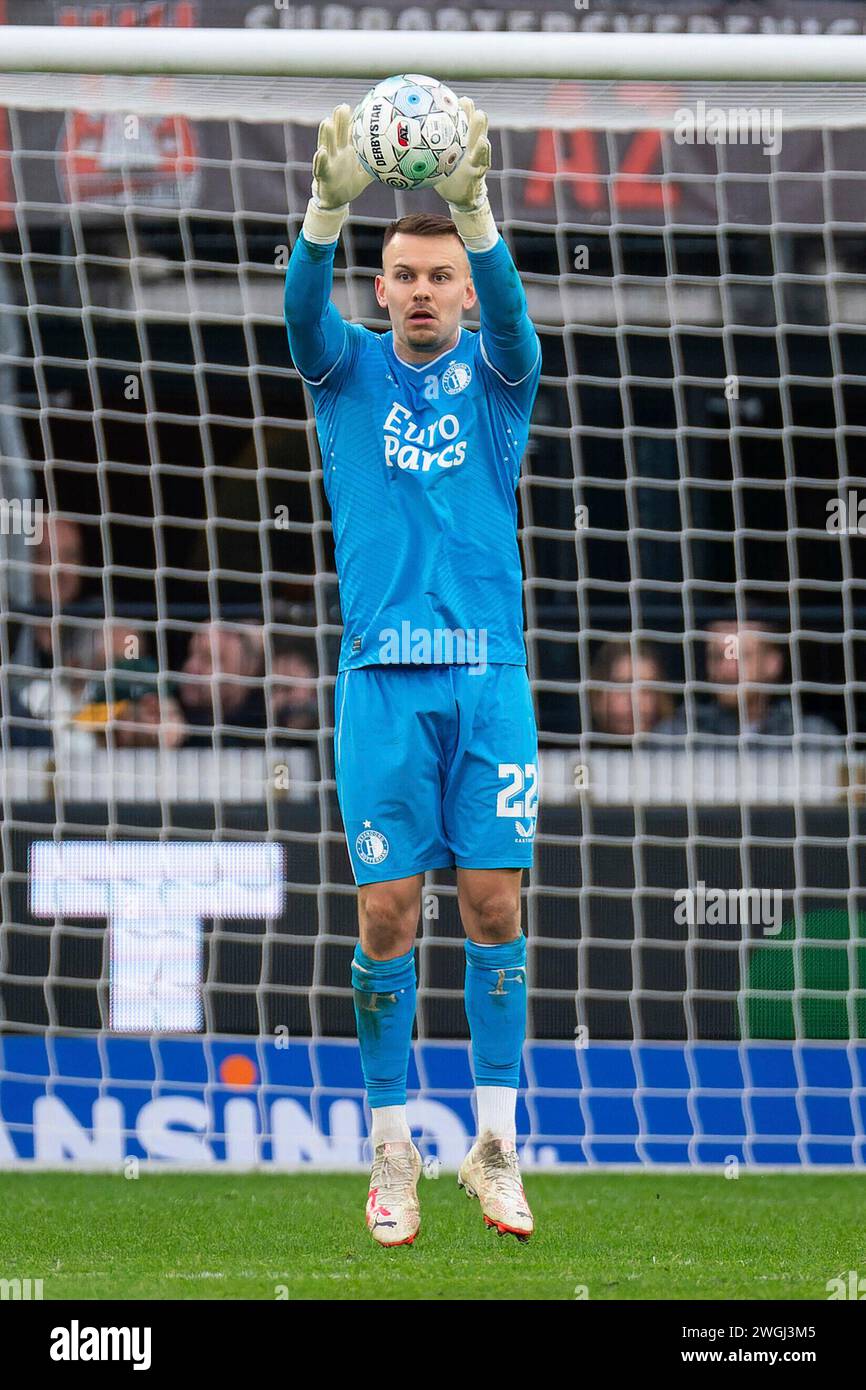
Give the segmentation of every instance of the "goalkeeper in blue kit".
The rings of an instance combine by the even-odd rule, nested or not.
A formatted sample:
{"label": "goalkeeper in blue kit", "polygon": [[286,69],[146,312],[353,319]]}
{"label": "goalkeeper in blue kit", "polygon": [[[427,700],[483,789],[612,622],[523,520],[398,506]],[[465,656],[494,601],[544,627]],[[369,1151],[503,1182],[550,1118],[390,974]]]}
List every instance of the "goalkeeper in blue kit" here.
{"label": "goalkeeper in blue kit", "polygon": [[[417,214],[391,223],[385,234],[376,298],[391,320],[391,331],[381,336],[343,320],[330,300],[336,244],[351,203],[371,181],[351,145],[349,106],[340,106],[320,127],[310,203],[287,270],[285,309],[291,354],[314,402],[325,489],[330,503],[344,628],[335,693],[335,774],[349,853],[358,889],[359,935],[351,973],[361,1059],[372,1120],[373,1165],[365,1219],[373,1239],[385,1246],[412,1244],[421,1223],[417,1187],[422,1166],[407,1117],[407,1085],[416,992],[414,947],[425,871],[455,866],[466,953],[465,1004],[471,1038],[478,1136],[459,1171],[459,1185],[479,1200],[486,1224],[526,1240],[534,1230],[516,1153],[516,1104],[526,1020],[526,942],[521,929],[521,871],[531,866],[537,811],[537,739],[522,630],[522,578],[517,538],[516,489],[540,372],[541,350],[515,266],[492,218],[484,176],[491,162],[486,116],[463,98],[469,124],[467,151],[454,172],[435,185],[452,216]],[[463,329],[460,317],[479,302],[480,333]]]}

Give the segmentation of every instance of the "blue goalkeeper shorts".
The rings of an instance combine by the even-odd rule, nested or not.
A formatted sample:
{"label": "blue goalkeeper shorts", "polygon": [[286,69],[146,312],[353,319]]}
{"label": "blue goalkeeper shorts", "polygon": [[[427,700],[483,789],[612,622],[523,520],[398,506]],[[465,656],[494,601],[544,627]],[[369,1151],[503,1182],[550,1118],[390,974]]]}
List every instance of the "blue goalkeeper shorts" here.
{"label": "blue goalkeeper shorts", "polygon": [[472,869],[531,867],[537,812],[537,733],[526,667],[490,664],[482,671],[471,665],[394,665],[369,665],[339,672],[335,690],[335,767],[337,790],[355,882],[359,885],[402,878],[436,868],[457,866]]}

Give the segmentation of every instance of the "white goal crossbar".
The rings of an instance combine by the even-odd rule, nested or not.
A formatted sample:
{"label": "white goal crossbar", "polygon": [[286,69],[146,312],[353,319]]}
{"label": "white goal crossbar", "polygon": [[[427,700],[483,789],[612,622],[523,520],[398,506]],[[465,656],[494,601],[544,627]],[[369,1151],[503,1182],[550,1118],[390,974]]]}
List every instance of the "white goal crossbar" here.
{"label": "white goal crossbar", "polygon": [[402,31],[176,29],[16,26],[3,29],[0,47],[0,72],[84,72],[104,74],[222,74],[253,76],[342,76],[375,77],[391,72],[433,69],[442,79],[521,78],[640,80],[684,80],[854,82],[866,80],[866,36],[810,35],[748,35],[416,32]]}

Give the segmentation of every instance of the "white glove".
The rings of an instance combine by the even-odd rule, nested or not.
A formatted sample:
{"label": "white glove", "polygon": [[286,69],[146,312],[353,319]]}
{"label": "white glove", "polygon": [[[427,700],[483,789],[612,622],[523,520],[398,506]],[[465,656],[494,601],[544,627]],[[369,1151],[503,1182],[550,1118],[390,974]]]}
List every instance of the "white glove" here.
{"label": "white glove", "polygon": [[350,203],[374,180],[361,164],[350,137],[351,109],[347,104],[342,104],[319,125],[318,146],[313,161],[313,196],[320,208],[332,210]]}
{"label": "white glove", "polygon": [[488,137],[488,117],[484,112],[475,108],[474,103],[469,97],[462,97],[458,103],[466,115],[468,123],[467,148],[455,171],[432,186],[455,209],[462,211],[474,211],[487,199],[487,192],[485,176],[491,162],[491,147]]}
{"label": "white glove", "polygon": [[313,160],[312,196],[305,217],[303,231],[307,240],[322,243],[335,241],[348,214],[348,206],[374,179],[362,166],[352,143],[350,132],[352,111],[348,104],[341,104],[319,125],[318,144]]}
{"label": "white glove", "polygon": [[468,120],[467,148],[455,171],[434,185],[435,189],[449,204],[453,220],[461,237],[469,250],[482,251],[491,249],[500,238],[489,204],[485,177],[491,163],[491,148],[488,136],[488,117],[482,110],[477,111],[471,98],[463,97],[459,103]]}

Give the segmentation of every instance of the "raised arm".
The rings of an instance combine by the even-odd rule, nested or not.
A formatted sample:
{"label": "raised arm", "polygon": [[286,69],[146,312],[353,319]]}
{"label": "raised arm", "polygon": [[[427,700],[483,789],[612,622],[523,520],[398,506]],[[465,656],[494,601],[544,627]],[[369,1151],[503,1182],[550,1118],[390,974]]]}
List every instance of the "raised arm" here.
{"label": "raised arm", "polygon": [[336,364],[345,348],[346,326],[336,307],[330,302],[336,241],[322,244],[307,241],[303,231],[295,243],[286,274],[284,310],[291,356],[302,377],[309,383],[319,383]]}
{"label": "raised arm", "polygon": [[517,271],[505,241],[500,236],[490,251],[468,253],[472,275],[479,302],[482,349],[489,363],[507,382],[515,384],[523,380],[535,367],[540,353],[539,338],[528,314],[526,297]]}
{"label": "raised arm", "polygon": [[296,241],[288,267],[285,286],[284,311],[292,357],[301,375],[312,385],[321,382],[337,363],[345,347],[346,327],[336,308],[330,301],[336,245],[351,202],[372,180],[358,160],[350,138],[351,111],[348,105],[341,105],[320,125],[317,148],[313,161],[312,195],[307,208],[301,233]]}
{"label": "raised arm", "polygon": [[516,384],[525,379],[537,364],[540,352],[539,339],[528,315],[525,295],[516,267],[494,221],[487,194],[486,175],[491,159],[487,116],[468,98],[462,98],[460,103],[466,113],[469,125],[466,151],[455,172],[433,186],[449,205],[452,218],[468,252],[472,276],[479,302],[482,348],[489,363],[508,383]]}

